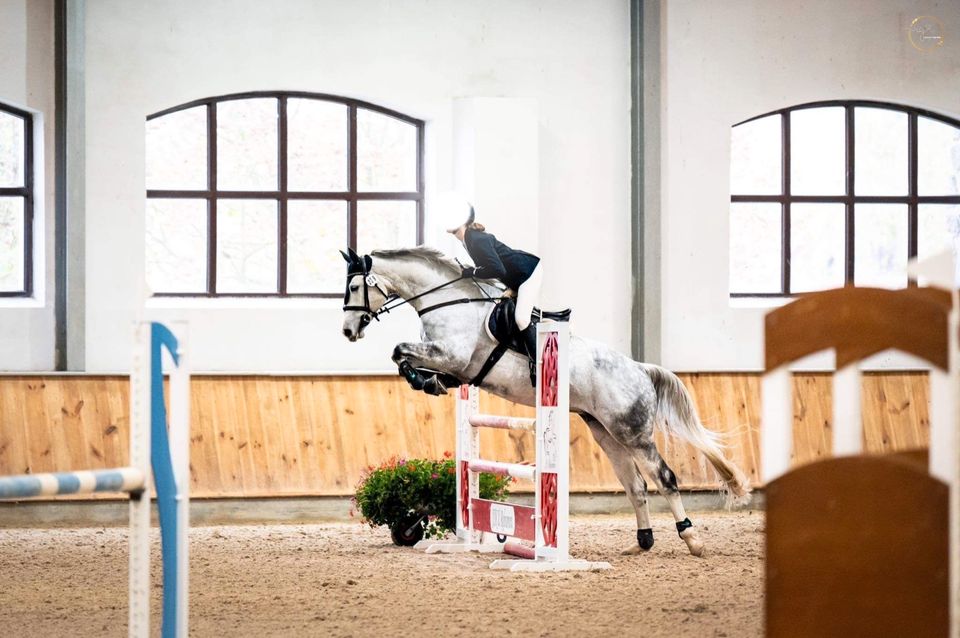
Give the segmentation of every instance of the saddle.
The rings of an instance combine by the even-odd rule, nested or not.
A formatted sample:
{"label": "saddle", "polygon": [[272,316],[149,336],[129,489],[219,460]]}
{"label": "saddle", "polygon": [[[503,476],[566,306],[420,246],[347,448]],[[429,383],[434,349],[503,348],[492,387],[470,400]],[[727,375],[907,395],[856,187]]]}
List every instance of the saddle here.
{"label": "saddle", "polygon": [[[515,301],[509,297],[504,297],[499,301],[491,312],[488,322],[488,328],[490,333],[498,343],[488,357],[478,374],[470,381],[470,385],[479,386],[490,371],[508,349],[527,357],[522,335],[515,322]],[[570,308],[559,311],[544,311],[535,307],[531,315],[531,325],[535,325],[544,319],[564,322],[568,321],[571,313]],[[534,373],[531,366],[531,381]]]}
{"label": "saddle", "polygon": [[[494,307],[490,314],[488,321],[488,331],[499,344],[504,347],[504,351],[508,349],[526,356],[526,352],[523,342],[521,333],[515,321],[515,299],[508,297],[503,297]],[[531,323],[535,325],[544,319],[562,322],[568,322],[572,311],[568,309],[557,311],[545,311],[535,307],[531,316]]]}

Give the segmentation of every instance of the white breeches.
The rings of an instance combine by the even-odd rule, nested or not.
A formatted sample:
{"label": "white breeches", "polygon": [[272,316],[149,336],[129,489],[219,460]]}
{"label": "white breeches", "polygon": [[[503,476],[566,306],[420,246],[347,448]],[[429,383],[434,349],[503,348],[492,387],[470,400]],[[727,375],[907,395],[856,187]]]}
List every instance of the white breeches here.
{"label": "white breeches", "polygon": [[516,309],[516,314],[515,319],[518,327],[521,331],[526,329],[531,321],[531,312],[538,302],[542,280],[542,269],[539,263],[531,275],[519,288],[517,292]]}

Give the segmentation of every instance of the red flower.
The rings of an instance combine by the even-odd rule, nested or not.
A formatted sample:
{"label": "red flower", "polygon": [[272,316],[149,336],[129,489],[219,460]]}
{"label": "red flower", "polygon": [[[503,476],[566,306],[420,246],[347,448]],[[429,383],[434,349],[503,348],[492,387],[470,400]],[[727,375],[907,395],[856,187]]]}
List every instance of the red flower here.
{"label": "red flower", "polygon": [[436,479],[440,476],[436,473],[432,473],[431,476],[432,479]]}
{"label": "red flower", "polygon": [[449,451],[444,451],[443,453],[443,457],[446,458],[450,458],[453,456],[451,452]]}

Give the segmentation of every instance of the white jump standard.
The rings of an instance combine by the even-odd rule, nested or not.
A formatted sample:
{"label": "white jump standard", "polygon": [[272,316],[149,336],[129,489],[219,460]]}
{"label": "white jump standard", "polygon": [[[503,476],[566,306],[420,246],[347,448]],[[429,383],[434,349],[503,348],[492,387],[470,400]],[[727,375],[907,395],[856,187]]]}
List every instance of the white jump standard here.
{"label": "white jump standard", "polygon": [[[137,328],[131,373],[130,402],[130,466],[112,469],[0,477],[0,499],[16,499],[63,494],[85,494],[97,492],[124,492],[130,494],[129,613],[128,635],[132,638],[148,638],[150,634],[150,549],[151,467],[159,512],[162,547],[163,582],[162,638],[186,638],[188,634],[187,600],[188,554],[187,536],[189,495],[189,377],[182,334],[180,340],[164,325],[157,323],[143,323]],[[170,431],[168,435],[163,386],[162,352],[166,348],[174,365],[170,373]]]}
{"label": "white jump standard", "polygon": [[[478,414],[479,389],[465,384],[457,392],[457,429],[456,452],[457,474],[456,543],[421,542],[427,553],[478,552],[504,552],[520,558],[495,560],[489,567],[517,571],[558,571],[608,569],[609,563],[572,559],[569,555],[569,371],[568,351],[569,329],[567,324],[545,321],[538,324],[536,419],[528,419]],[[479,431],[481,427],[534,431],[536,439],[536,465],[501,462],[481,459],[479,449]],[[534,481],[535,488],[534,507],[479,498],[479,475],[482,471]],[[516,542],[484,542],[484,532],[534,543],[532,547]]]}

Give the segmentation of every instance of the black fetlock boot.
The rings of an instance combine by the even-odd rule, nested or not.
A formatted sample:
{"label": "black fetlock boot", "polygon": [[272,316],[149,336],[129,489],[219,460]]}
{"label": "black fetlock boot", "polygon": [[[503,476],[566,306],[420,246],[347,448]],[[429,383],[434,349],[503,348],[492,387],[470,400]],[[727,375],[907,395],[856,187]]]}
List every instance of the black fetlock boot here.
{"label": "black fetlock boot", "polygon": [[525,349],[528,356],[529,373],[532,387],[536,387],[536,377],[537,371],[536,367],[537,357],[537,335],[536,324],[531,322],[521,334]]}
{"label": "black fetlock boot", "polygon": [[419,391],[423,389],[426,382],[426,380],[417,369],[412,366],[409,361],[403,360],[398,366],[400,375],[404,377],[412,389]]}

